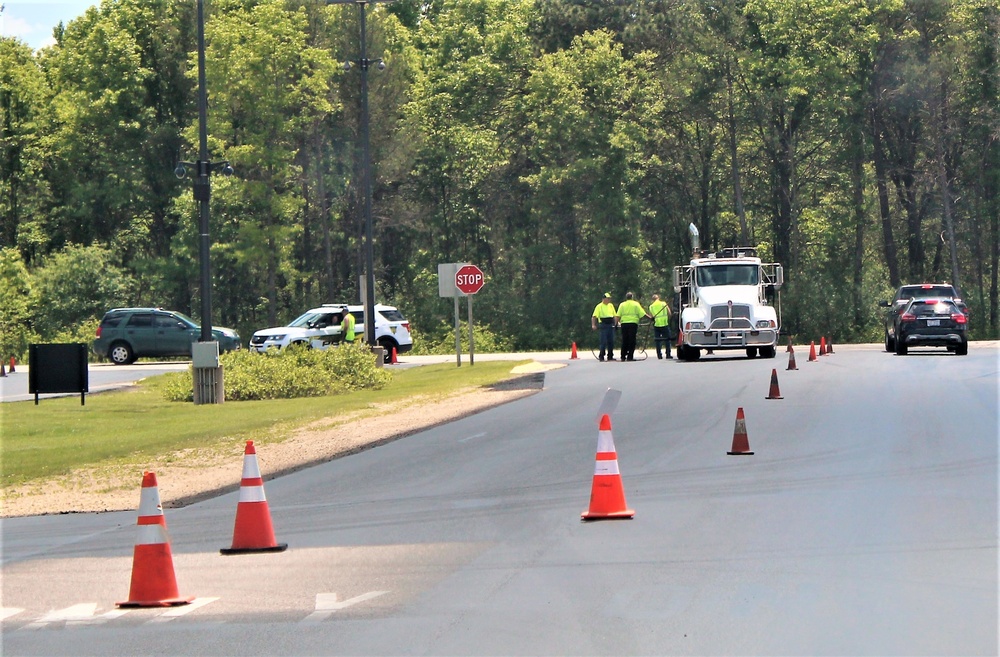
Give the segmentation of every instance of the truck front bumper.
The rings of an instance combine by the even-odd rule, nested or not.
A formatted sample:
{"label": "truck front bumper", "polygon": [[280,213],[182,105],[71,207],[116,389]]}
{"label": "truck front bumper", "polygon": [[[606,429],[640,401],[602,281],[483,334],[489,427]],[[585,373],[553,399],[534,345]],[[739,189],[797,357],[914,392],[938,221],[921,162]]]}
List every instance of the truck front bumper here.
{"label": "truck front bumper", "polygon": [[748,347],[772,346],[777,344],[777,331],[770,329],[754,330],[726,329],[724,330],[698,330],[685,333],[684,340],[686,345],[697,348],[728,349],[740,349]]}

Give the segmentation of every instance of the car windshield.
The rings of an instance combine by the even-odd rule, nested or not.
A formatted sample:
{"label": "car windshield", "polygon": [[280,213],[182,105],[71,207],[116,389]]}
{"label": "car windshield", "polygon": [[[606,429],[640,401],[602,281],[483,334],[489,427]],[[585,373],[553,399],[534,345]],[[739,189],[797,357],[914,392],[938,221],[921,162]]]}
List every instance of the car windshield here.
{"label": "car windshield", "polygon": [[724,285],[757,285],[759,281],[759,269],[757,265],[745,264],[729,264],[727,265],[719,265],[701,266],[696,269],[697,285],[701,287],[706,287]]}
{"label": "car windshield", "polygon": [[174,312],[171,314],[181,321],[187,324],[192,328],[200,328],[198,324],[191,318],[179,312]]}
{"label": "car windshield", "polygon": [[291,322],[288,326],[293,327],[305,327],[307,328],[329,314],[329,312],[310,312],[305,313]]}
{"label": "car windshield", "polygon": [[899,299],[906,300],[916,298],[951,297],[954,295],[954,289],[949,285],[929,285],[927,286],[917,286],[905,287],[901,290]]}

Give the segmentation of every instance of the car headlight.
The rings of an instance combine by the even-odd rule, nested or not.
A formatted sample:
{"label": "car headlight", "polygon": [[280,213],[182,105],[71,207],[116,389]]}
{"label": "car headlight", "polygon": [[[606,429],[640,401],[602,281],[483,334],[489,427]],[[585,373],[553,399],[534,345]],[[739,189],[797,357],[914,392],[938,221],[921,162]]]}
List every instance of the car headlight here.
{"label": "car headlight", "polygon": [[276,335],[268,336],[265,341],[277,342],[282,341],[286,338],[286,334],[281,334],[283,335]]}

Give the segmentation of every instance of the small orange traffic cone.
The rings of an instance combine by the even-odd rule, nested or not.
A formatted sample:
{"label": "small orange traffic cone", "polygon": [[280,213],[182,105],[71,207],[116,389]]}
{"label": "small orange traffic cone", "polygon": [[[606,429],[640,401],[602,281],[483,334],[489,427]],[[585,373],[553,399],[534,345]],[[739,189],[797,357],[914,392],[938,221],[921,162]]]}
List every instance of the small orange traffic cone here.
{"label": "small orange traffic cone", "polygon": [[5,370],[4,364],[0,360],[0,378],[3,378],[7,376],[7,374]]}
{"label": "small orange traffic cone", "polygon": [[810,351],[808,359],[809,362],[816,361],[817,359],[816,353],[815,342],[811,340],[810,345]]}
{"label": "small orange traffic cone", "polygon": [[575,340],[572,344],[571,350],[571,354],[570,359],[578,359],[577,346],[575,342]]}
{"label": "small orange traffic cone", "polygon": [[589,509],[580,515],[582,520],[605,519],[621,519],[634,517],[635,512],[627,507],[612,434],[610,418],[606,413],[600,419],[597,452]]}
{"label": "small orange traffic cone", "polygon": [[823,356],[827,355],[826,343],[825,336],[821,336],[819,355]]}
{"label": "small orange traffic cone", "polygon": [[257,552],[279,552],[287,549],[287,544],[276,544],[269,508],[266,499],[253,441],[247,441],[245,451],[239,499],[236,516],[232,547],[219,550],[224,555],[242,554]]}
{"label": "small orange traffic cone", "polygon": [[391,350],[390,363],[391,364],[396,364],[398,363],[397,356],[397,350],[395,346],[393,346]]}
{"label": "small orange traffic cone", "polygon": [[14,372],[15,374],[15,357],[11,356],[9,360],[9,373],[13,374]]}
{"label": "small orange traffic cone", "polygon": [[793,349],[789,351],[789,358],[788,363],[787,370],[798,370],[795,360],[794,350]]}
{"label": "small orange traffic cone", "polygon": [[769,394],[765,399],[783,399],[780,393],[779,389],[777,376],[776,369],[772,369]]}
{"label": "small orange traffic cone", "polygon": [[828,343],[827,348],[827,355],[833,354],[834,353],[833,344],[832,338],[831,338]]}
{"label": "small orange traffic cone", "polygon": [[737,412],[734,430],[733,442],[731,451],[727,452],[728,455],[752,455],[755,453],[749,450],[749,443],[745,423],[745,418],[743,408],[739,407]]}
{"label": "small orange traffic cone", "polygon": [[154,472],[144,472],[138,516],[138,531],[134,551],[129,597],[128,601],[115,603],[119,607],[152,607],[175,606],[191,603],[194,597],[179,597],[173,566],[172,556],[163,513]]}
{"label": "small orange traffic cone", "polygon": [[792,352],[793,350],[792,340],[789,336],[788,343],[788,344],[786,348],[786,352]]}

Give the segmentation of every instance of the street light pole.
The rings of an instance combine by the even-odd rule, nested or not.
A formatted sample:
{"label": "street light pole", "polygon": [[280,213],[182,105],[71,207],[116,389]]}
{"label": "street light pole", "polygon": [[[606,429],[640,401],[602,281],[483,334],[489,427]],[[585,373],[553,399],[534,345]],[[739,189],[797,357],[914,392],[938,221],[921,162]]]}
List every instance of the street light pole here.
{"label": "street light pole", "polygon": [[[358,63],[361,69],[361,106],[360,127],[362,146],[362,187],[364,196],[363,207],[365,230],[365,298],[364,302],[365,326],[365,341],[370,346],[375,346],[375,306],[373,239],[372,194],[369,119],[368,84],[368,69],[373,62],[367,58],[366,7],[372,2],[389,2],[393,0],[326,0],[328,4],[358,4],[360,23],[360,56]],[[380,70],[385,66],[381,59],[374,60]]]}

